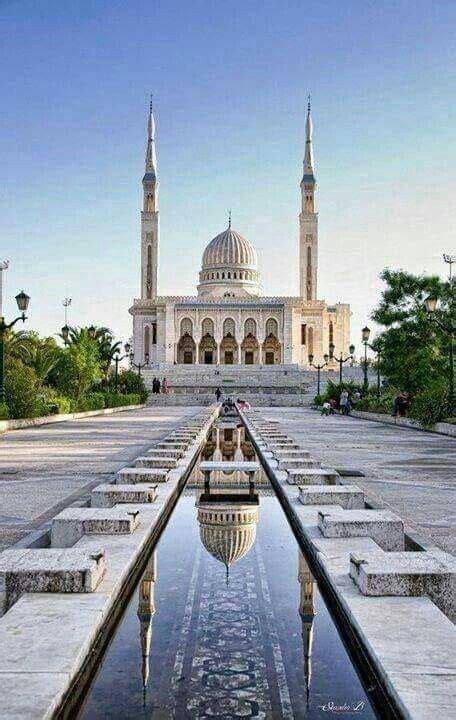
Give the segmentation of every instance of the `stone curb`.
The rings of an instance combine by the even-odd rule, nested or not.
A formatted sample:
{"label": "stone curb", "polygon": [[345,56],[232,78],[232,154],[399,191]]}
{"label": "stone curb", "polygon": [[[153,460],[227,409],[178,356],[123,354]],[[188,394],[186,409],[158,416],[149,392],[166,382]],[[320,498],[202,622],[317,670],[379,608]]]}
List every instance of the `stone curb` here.
{"label": "stone curb", "polygon": [[392,425],[402,428],[411,429],[443,435],[456,438],[456,426],[449,423],[440,422],[429,428],[425,427],[420,423],[411,419],[399,417],[396,418],[386,414],[378,413],[372,413],[361,411],[352,410],[349,416],[370,421],[378,422],[383,424]]}
{"label": "stone curb", "polygon": [[0,434],[13,430],[22,429],[44,425],[57,423],[89,417],[101,415],[109,415],[114,413],[143,408],[146,404],[139,404],[137,405],[132,405],[81,412],[44,416],[36,418],[28,418],[12,420],[0,420]]}

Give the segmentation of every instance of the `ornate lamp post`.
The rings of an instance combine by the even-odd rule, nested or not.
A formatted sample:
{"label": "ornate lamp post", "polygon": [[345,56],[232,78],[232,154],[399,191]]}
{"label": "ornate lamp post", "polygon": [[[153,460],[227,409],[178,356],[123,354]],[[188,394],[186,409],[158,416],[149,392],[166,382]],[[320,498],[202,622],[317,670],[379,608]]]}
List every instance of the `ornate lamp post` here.
{"label": "ornate lamp post", "polygon": [[340,358],[334,357],[334,353],[335,347],[332,342],[329,346],[330,354],[330,358],[335,360],[339,365],[339,383],[342,384],[343,369],[343,365],[350,360],[353,359],[353,355],[355,351],[355,347],[353,344],[349,346],[349,355],[345,358],[343,358],[343,354],[341,350]]}
{"label": "ornate lamp post", "polygon": [[453,416],[455,410],[454,395],[454,338],[456,331],[456,326],[452,324],[453,310],[453,296],[451,296],[450,307],[450,319],[448,323],[444,323],[435,316],[435,312],[437,309],[437,299],[433,297],[428,297],[425,301],[425,307],[430,321],[436,324],[449,339],[449,410],[450,416]]}
{"label": "ornate lamp post", "polygon": [[320,365],[321,364],[314,365],[313,363],[314,355],[310,353],[308,357],[309,361],[309,365],[314,368],[317,369],[317,394],[320,395],[320,373],[323,368],[328,364],[329,359],[329,355],[327,354],[324,355],[324,363]]}
{"label": "ornate lamp post", "polygon": [[30,298],[23,290],[15,298],[19,310],[21,314],[8,324],[5,323],[4,316],[0,317],[0,403],[3,403],[5,399],[4,382],[4,338],[6,330],[11,328],[20,320],[24,321],[27,319],[25,313],[27,310],[29,304]]}
{"label": "ornate lamp post", "polygon": [[368,367],[367,352],[367,348],[370,347],[368,342],[370,335],[370,328],[366,326],[362,330],[362,341],[364,345],[364,364],[363,368],[364,370],[364,378],[363,389],[365,393],[368,391]]}
{"label": "ornate lamp post", "polygon": [[119,363],[124,359],[129,356],[131,351],[131,344],[127,342],[124,344],[125,354],[121,356],[117,353],[114,357],[115,367],[115,390],[117,393],[118,383],[118,371]]}

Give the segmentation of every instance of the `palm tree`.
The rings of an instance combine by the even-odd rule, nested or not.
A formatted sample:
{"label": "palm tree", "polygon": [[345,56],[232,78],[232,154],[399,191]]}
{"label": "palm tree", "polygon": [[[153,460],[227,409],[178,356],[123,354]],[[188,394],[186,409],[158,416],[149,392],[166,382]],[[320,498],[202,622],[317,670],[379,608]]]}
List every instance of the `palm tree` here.
{"label": "palm tree", "polygon": [[59,350],[52,339],[46,338],[39,343],[31,346],[27,349],[25,357],[25,363],[34,369],[38,380],[38,387],[41,388],[52,371],[56,366],[59,360]]}

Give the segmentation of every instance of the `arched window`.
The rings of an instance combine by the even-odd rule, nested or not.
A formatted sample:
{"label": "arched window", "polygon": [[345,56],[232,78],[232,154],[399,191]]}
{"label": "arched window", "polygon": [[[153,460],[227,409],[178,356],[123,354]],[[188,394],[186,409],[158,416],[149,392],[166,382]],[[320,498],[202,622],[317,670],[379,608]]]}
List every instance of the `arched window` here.
{"label": "arched window", "polygon": [[312,251],[311,246],[307,247],[307,275],[308,279],[311,279],[312,271]]}
{"label": "arched window", "polygon": [[238,273],[234,272],[233,277],[235,279],[237,279],[237,274]]}
{"label": "arched window", "polygon": [[269,318],[266,323],[266,337],[270,336],[268,335],[274,335],[277,339],[278,335],[278,325],[277,320],[273,318]]}
{"label": "arched window", "polygon": [[147,363],[149,362],[150,354],[150,329],[147,325],[144,329],[144,362]]}
{"label": "arched window", "polygon": [[210,318],[205,318],[202,322],[202,334],[203,336],[208,334],[212,336],[213,338],[214,334],[214,323],[212,319]]}
{"label": "arched window", "polygon": [[334,339],[334,332],[333,323],[331,320],[329,323],[329,343],[332,344]]}
{"label": "arched window", "polygon": [[231,318],[227,318],[224,320],[223,327],[223,335],[224,337],[228,335],[229,334],[234,337],[235,337],[235,321]]}
{"label": "arched window", "polygon": [[147,299],[152,299],[152,245],[148,243],[147,248],[147,255],[146,278],[146,295]]}
{"label": "arched window", "polygon": [[231,279],[231,274],[232,273],[228,272],[228,279]]}
{"label": "arched window", "polygon": [[308,354],[314,354],[313,341],[313,328],[309,326],[308,331]]}
{"label": "arched window", "polygon": [[185,318],[181,320],[180,329],[180,333],[181,337],[187,334],[191,336],[193,336],[193,324],[191,319],[189,318]]}
{"label": "arched window", "polygon": [[217,279],[219,279],[219,272],[217,272]]}
{"label": "arched window", "polygon": [[248,336],[249,334],[255,337],[256,337],[256,322],[253,318],[249,318],[245,321],[244,330],[244,337]]}

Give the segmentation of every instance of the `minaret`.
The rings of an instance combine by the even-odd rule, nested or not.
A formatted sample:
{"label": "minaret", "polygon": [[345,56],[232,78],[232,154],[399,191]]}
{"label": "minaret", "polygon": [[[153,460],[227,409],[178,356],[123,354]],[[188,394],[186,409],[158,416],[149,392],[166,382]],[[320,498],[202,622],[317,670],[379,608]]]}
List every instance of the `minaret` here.
{"label": "minaret", "polygon": [[307,704],[309,704],[312,669],[313,620],[315,615],[314,602],[314,587],[315,583],[303,553],[299,551],[299,564],[298,581],[300,584],[300,602],[299,611],[302,622],[302,632],[304,663],[304,675],[305,679]]}
{"label": "minaret", "polygon": [[144,693],[146,690],[149,675],[149,658],[151,645],[152,631],[152,618],[155,613],[154,590],[156,575],[156,556],[154,551],[147,564],[146,569],[140,581],[137,616],[140,622],[140,634],[142,657],[142,665],[141,670]]}
{"label": "minaret", "polygon": [[300,187],[302,201],[299,219],[300,228],[299,249],[300,295],[303,299],[310,301],[317,299],[318,242],[318,215],[315,211],[315,194],[316,182],[313,167],[312,126],[310,96],[309,97],[306,124],[306,141],[303,165],[303,175]]}
{"label": "minaret", "polygon": [[158,189],[159,184],[157,174],[157,167],[155,149],[155,125],[151,98],[149,110],[147,129],[147,141],[145,163],[145,173],[142,181],[143,189],[143,208],[141,214],[141,299],[149,299],[156,297],[157,293],[158,258],[159,234]]}

